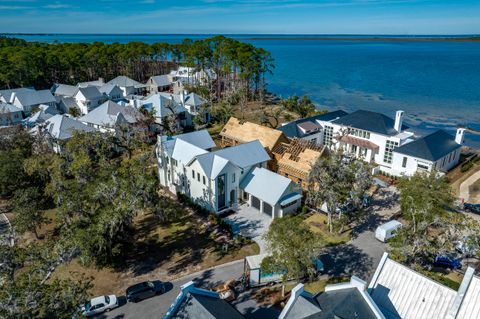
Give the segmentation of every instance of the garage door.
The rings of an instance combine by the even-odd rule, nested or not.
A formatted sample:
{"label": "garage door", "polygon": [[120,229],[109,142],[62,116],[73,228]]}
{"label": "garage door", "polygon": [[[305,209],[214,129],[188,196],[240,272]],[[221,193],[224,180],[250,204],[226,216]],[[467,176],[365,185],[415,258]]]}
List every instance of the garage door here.
{"label": "garage door", "polygon": [[260,200],[254,196],[251,195],[251,202],[253,207],[259,210],[261,209],[260,206]]}
{"label": "garage door", "polygon": [[268,216],[272,216],[272,206],[265,202],[263,204],[263,211],[264,213],[270,215]]}

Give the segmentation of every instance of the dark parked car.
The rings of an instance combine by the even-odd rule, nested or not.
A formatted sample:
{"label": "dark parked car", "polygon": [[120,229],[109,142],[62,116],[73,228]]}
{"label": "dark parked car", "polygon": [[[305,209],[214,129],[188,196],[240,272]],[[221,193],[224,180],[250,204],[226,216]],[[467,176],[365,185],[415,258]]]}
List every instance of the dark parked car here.
{"label": "dark parked car", "polygon": [[146,282],[139,283],[129,287],[126,291],[126,297],[128,301],[137,302],[154,296],[165,292],[165,286],[161,281],[155,282],[148,281]]}
{"label": "dark parked car", "polygon": [[437,267],[441,267],[449,269],[462,269],[461,260],[457,258],[452,255],[437,255],[434,260],[434,261],[433,265]]}
{"label": "dark parked car", "polygon": [[465,203],[464,205],[464,209],[467,211],[477,214],[480,214],[480,204],[473,204]]}

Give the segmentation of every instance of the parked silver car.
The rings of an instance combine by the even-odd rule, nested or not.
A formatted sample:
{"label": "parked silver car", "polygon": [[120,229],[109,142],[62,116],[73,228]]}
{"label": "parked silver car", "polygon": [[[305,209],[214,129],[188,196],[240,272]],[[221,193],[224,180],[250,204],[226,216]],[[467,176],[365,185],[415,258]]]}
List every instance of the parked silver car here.
{"label": "parked silver car", "polygon": [[92,299],[81,306],[81,311],[82,315],[87,316],[91,316],[99,314],[105,312],[107,312],[117,307],[118,307],[118,298],[114,295],[107,295],[98,297]]}

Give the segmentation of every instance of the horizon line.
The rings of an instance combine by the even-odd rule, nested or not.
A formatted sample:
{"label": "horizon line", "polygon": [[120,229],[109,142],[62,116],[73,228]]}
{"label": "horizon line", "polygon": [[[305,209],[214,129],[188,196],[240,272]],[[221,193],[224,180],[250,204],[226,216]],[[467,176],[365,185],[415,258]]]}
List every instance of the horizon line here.
{"label": "horizon line", "polygon": [[214,35],[214,36],[221,35],[235,35],[239,36],[243,35],[247,36],[252,35],[264,35],[268,36],[272,35],[277,36],[385,36],[418,37],[433,36],[437,37],[442,36],[447,36],[451,37],[454,36],[461,37],[480,36],[480,33],[456,34],[398,34],[388,33],[384,34],[380,33],[376,34],[377,33],[77,33],[39,32],[0,32],[0,35],[24,35],[41,36],[64,35],[89,35],[112,36],[128,35],[143,36],[150,36],[159,35],[168,36],[191,35],[199,36]]}

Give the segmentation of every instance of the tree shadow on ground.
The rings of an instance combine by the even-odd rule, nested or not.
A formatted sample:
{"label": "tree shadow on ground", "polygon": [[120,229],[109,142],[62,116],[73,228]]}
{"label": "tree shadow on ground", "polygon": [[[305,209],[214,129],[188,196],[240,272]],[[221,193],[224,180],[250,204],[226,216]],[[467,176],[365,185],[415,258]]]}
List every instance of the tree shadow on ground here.
{"label": "tree shadow on ground", "polygon": [[248,319],[276,319],[279,317],[281,310],[274,306],[270,305],[266,305],[258,303],[253,296],[256,290],[253,290],[240,294],[236,300],[231,303]]}
{"label": "tree shadow on ground", "polygon": [[361,278],[369,278],[373,264],[372,258],[363,252],[358,248],[350,244],[344,244],[330,247],[320,256],[320,260],[323,262],[325,269],[325,274],[331,277],[348,277],[355,275]]}

